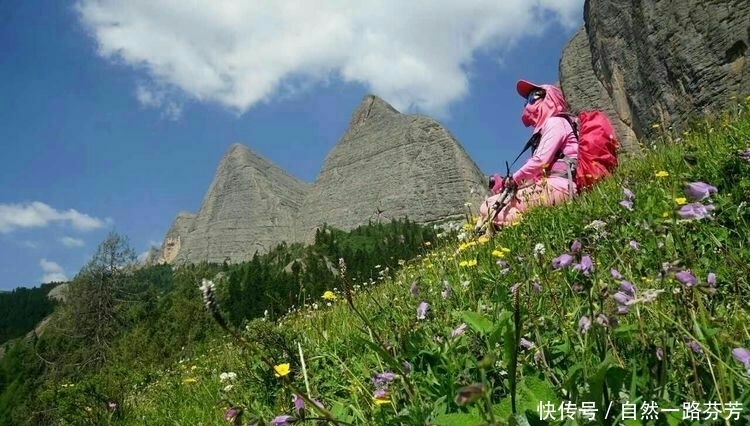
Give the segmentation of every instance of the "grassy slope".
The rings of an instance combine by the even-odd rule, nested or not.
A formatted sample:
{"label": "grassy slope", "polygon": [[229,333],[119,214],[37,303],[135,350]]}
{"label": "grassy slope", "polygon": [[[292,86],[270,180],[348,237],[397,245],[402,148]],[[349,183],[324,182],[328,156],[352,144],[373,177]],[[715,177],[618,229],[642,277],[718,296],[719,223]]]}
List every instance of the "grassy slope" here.
{"label": "grassy slope", "polygon": [[[750,193],[750,162],[739,159],[739,152],[750,147],[749,98],[739,113],[702,126],[680,136],[678,143],[666,137],[642,158],[624,161],[615,176],[570,204],[528,213],[521,224],[505,230],[491,241],[458,241],[452,237],[437,247],[425,247],[424,256],[409,261],[395,279],[368,286],[353,282],[354,302],[364,318],[355,315],[345,301],[342,282],[332,283],[339,300],[288,316],[276,325],[256,323],[245,334],[261,343],[261,351],[278,363],[291,362],[290,380],[323,402],[339,419],[356,424],[478,424],[482,418],[506,421],[510,414],[512,386],[518,395],[517,410],[534,423],[539,402],[596,402],[601,424],[607,404],[613,402],[612,418],[626,402],[637,404],[640,419],[642,403],[653,401],[663,408],[679,408],[686,400],[702,403],[739,401],[744,404],[744,417],[747,421],[750,383],[744,366],[731,356],[733,348],[750,347],[747,294],[750,259],[747,198]],[[253,352],[228,337],[209,346],[202,355],[184,361],[138,386],[117,410],[122,424],[220,424],[227,407],[244,407],[244,424],[255,414],[267,420],[279,414],[292,414],[291,394]],[[703,181],[718,187],[718,192],[702,204],[714,203],[713,219],[683,222],[677,214],[686,182]],[[461,386],[484,382],[492,409],[481,400],[462,408],[453,401]],[[575,264],[586,254],[593,260],[594,270],[588,276],[569,267],[554,271],[551,261],[562,253],[572,253]],[[382,405],[373,400],[372,374],[392,370],[400,376],[388,385],[389,397]],[[618,314],[614,296],[624,279],[635,285],[637,299],[626,314]],[[699,283],[688,287],[674,278],[680,271],[689,271]],[[635,194],[632,212],[620,205],[625,186]],[[297,342],[305,354],[308,384],[302,374]],[[430,304],[425,320],[416,318],[420,301]],[[654,301],[642,301],[648,289],[661,290]],[[464,334],[451,338],[451,332],[463,323],[469,324]],[[717,274],[715,295],[707,284],[709,273]],[[517,349],[520,336],[533,343],[532,349]],[[220,372],[236,372],[237,379],[221,382]],[[681,412],[661,419],[675,425],[682,419]],[[581,242],[581,252],[570,252],[573,241]],[[582,316],[589,319],[591,326],[582,333]],[[590,226],[595,220],[606,223],[600,230]],[[403,361],[411,363],[412,372],[404,371]],[[615,280],[611,268],[624,277]],[[658,171],[667,171],[669,176],[657,177]],[[510,287],[518,283],[515,299]],[[544,252],[534,253],[538,244]]]}

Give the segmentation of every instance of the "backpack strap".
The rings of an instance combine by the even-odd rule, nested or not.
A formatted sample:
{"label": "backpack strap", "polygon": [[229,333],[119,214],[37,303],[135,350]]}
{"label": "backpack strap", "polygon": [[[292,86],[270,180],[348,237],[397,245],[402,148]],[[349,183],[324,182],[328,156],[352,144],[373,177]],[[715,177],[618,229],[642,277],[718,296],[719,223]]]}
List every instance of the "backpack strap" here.
{"label": "backpack strap", "polygon": [[[564,162],[567,167],[567,172],[569,195],[573,197],[573,184],[577,166],[577,158],[568,157],[563,154],[564,145],[560,149],[557,155],[558,160]],[[554,116],[564,118],[569,124],[577,141],[580,141],[578,129],[578,124],[571,114],[567,113],[561,113]]]}
{"label": "backpack strap", "polygon": [[532,147],[532,153],[537,148],[541,140],[541,133],[538,132],[533,134],[527,142],[522,150],[514,160],[511,165],[515,164],[522,155],[528,150]]}
{"label": "backpack strap", "polygon": [[578,125],[577,121],[576,121],[570,113],[560,113],[553,116],[565,118],[568,122],[570,125],[577,140],[579,140]]}

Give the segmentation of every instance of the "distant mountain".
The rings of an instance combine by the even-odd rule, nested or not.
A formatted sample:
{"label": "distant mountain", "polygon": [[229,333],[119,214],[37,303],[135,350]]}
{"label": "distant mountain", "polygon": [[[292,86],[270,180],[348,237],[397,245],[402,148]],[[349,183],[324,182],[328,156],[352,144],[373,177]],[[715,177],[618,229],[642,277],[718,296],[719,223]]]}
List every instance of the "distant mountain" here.
{"label": "distant mountain", "polygon": [[347,231],[370,221],[397,219],[406,217],[419,223],[426,223],[459,217],[466,212],[465,202],[471,202],[473,206],[479,201],[478,194],[483,193],[485,177],[457,140],[438,122],[428,117],[402,114],[380,98],[369,94],[355,111],[348,128],[337,144],[328,155],[299,215],[303,235],[311,236],[324,223]]}
{"label": "distant mountain", "polygon": [[310,186],[293,177],[243,145],[234,143],[221,161],[197,214],[181,212],[173,222],[162,246],[161,261],[169,263],[189,263],[203,261],[215,262],[248,260],[256,252],[265,252],[280,242],[298,239],[297,231],[294,226],[295,216]]}
{"label": "distant mountain", "polygon": [[240,261],[249,259],[256,251],[262,253],[281,242],[312,242],[316,229],[325,224],[347,231],[372,221],[406,218],[419,223],[429,223],[459,218],[466,212],[465,202],[476,205],[485,191],[485,177],[457,140],[436,121],[428,117],[402,114],[378,97],[369,94],[355,110],[349,127],[325,160],[322,170],[312,185],[301,182],[246,147],[238,144],[233,145],[220,163],[213,181],[197,214],[182,212],[175,218],[162,244],[159,262],[178,263]]}

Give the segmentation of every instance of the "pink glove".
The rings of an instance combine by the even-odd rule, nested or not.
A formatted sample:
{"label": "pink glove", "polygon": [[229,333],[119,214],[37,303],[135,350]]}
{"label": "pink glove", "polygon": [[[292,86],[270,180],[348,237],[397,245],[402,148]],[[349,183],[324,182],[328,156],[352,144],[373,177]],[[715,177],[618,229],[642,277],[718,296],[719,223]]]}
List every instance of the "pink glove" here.
{"label": "pink glove", "polygon": [[494,183],[494,185],[490,188],[493,194],[494,195],[498,194],[503,190],[504,184],[503,186],[504,180],[498,173],[495,173],[492,178]]}

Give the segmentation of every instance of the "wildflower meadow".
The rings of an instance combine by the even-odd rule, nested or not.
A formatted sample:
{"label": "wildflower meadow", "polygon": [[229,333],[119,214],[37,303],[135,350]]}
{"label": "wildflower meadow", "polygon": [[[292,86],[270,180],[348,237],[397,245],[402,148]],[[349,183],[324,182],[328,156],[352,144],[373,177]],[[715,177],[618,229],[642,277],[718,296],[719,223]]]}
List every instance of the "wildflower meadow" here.
{"label": "wildflower meadow", "polygon": [[214,332],[167,368],[121,374],[138,378],[130,388],[120,390],[115,407],[90,401],[83,391],[68,403],[93,407],[73,419],[79,424],[166,425],[456,425],[689,425],[750,423],[750,172],[750,97],[723,116],[698,122],[680,134],[664,133],[636,156],[622,158],[616,174],[566,204],[529,211],[520,223],[501,230],[492,239],[471,235],[476,212],[468,208],[466,221],[436,228],[437,238],[422,244],[418,254],[409,258],[392,258],[392,270],[377,264],[375,281],[352,275],[346,254],[330,261],[335,274],[318,295],[285,314],[270,319],[267,313],[240,323],[228,320],[225,307],[233,303],[226,275],[192,270],[193,286],[182,290],[196,301],[195,321],[208,320]]}

